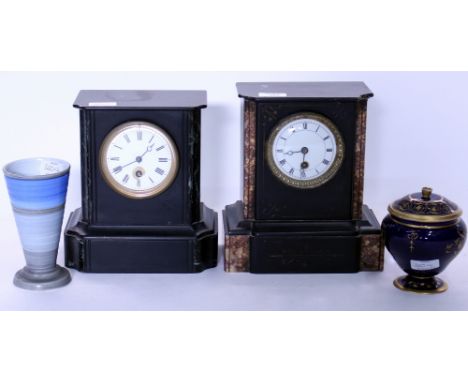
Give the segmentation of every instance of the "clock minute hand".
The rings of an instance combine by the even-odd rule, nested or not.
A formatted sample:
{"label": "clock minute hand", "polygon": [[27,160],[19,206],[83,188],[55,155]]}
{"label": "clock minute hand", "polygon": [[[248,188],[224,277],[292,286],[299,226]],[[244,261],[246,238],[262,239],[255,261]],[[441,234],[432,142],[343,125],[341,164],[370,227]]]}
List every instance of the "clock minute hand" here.
{"label": "clock minute hand", "polygon": [[137,160],[135,160],[125,165],[121,166],[122,169],[132,164],[137,162]]}
{"label": "clock minute hand", "polygon": [[138,156],[137,156],[135,160],[121,167],[123,168],[128,166],[134,163],[141,163],[144,156],[146,154],[151,151],[154,145],[154,143],[150,145],[149,145],[146,150],[142,155]]}
{"label": "clock minute hand", "polygon": [[308,168],[309,164],[305,159],[306,155],[309,151],[307,147],[303,147],[300,152],[303,154],[303,160],[301,164],[301,168],[303,169]]}
{"label": "clock minute hand", "polygon": [[149,145],[146,150],[142,155],[138,156],[137,156],[135,160],[125,165],[121,166],[121,170],[122,169],[134,163],[140,163],[142,160],[143,156],[147,153],[151,151],[154,145],[154,143],[150,145]]}
{"label": "clock minute hand", "polygon": [[303,155],[303,162],[305,162],[305,157],[306,155],[309,151],[307,147],[303,147],[300,151]]}
{"label": "clock minute hand", "polygon": [[149,145],[146,150],[141,156],[140,156],[136,158],[141,158],[149,152],[151,151],[154,145],[154,143],[150,145]]}

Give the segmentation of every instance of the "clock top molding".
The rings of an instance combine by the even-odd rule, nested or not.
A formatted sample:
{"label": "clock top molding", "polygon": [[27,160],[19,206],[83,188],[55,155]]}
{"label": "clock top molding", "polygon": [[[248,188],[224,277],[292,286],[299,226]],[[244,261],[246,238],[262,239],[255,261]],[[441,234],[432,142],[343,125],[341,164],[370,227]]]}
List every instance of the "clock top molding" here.
{"label": "clock top molding", "polygon": [[108,108],[117,109],[201,109],[207,107],[207,92],[202,90],[104,90],[81,90],[72,106],[82,109],[104,109]]}
{"label": "clock top molding", "polygon": [[262,101],[294,101],[310,99],[347,100],[352,100],[367,99],[373,96],[372,91],[362,82],[353,82],[348,82],[247,82],[249,83],[241,82],[236,84],[239,97],[249,100]]}

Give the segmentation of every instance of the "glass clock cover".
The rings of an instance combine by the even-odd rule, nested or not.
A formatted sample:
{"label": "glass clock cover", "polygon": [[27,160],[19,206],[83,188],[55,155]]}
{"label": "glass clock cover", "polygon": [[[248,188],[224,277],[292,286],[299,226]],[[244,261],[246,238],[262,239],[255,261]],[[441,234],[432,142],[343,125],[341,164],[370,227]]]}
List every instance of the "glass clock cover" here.
{"label": "glass clock cover", "polygon": [[132,121],[114,128],[105,139],[102,145],[100,155],[100,167],[105,180],[116,192],[131,198],[146,198],[155,196],[161,193],[171,185],[177,174],[178,164],[178,157],[176,147],[170,136],[162,129],[154,124],[138,121]]}
{"label": "glass clock cover", "polygon": [[314,188],[327,182],[335,175],[343,160],[344,152],[343,141],[339,132],[332,122],[323,116],[312,113],[303,113],[291,116],[279,123],[270,136],[268,141],[267,158],[269,166],[275,176],[288,185],[300,188]]}

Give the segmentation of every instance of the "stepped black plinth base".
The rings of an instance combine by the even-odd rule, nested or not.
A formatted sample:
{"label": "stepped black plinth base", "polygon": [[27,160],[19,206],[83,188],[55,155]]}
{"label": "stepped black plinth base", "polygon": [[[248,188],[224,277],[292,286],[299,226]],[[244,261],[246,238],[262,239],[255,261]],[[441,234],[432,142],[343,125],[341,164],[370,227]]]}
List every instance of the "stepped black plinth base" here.
{"label": "stepped black plinth base", "polygon": [[383,271],[384,246],[380,226],[373,212],[365,204],[363,208],[363,219],[358,221],[275,221],[245,220],[243,214],[243,203],[239,201],[227,206],[223,213],[225,232],[225,271],[230,272],[274,273],[349,273],[363,271]]}
{"label": "stepped black plinth base", "polygon": [[202,204],[201,211],[201,221],[190,226],[162,227],[156,229],[147,229],[135,230],[136,227],[105,229],[90,228],[82,219],[81,208],[74,211],[69,218],[65,232],[65,265],[83,272],[106,273],[193,273],[217,266],[217,213]]}

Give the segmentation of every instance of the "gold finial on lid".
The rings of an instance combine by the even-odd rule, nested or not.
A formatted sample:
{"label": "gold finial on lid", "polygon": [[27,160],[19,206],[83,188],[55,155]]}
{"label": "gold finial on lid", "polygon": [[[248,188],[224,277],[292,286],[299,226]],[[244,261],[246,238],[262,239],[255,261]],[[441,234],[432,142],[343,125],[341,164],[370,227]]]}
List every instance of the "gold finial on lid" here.
{"label": "gold finial on lid", "polygon": [[433,188],[427,187],[423,187],[422,190],[422,200],[426,200],[426,201],[431,199],[432,189]]}

